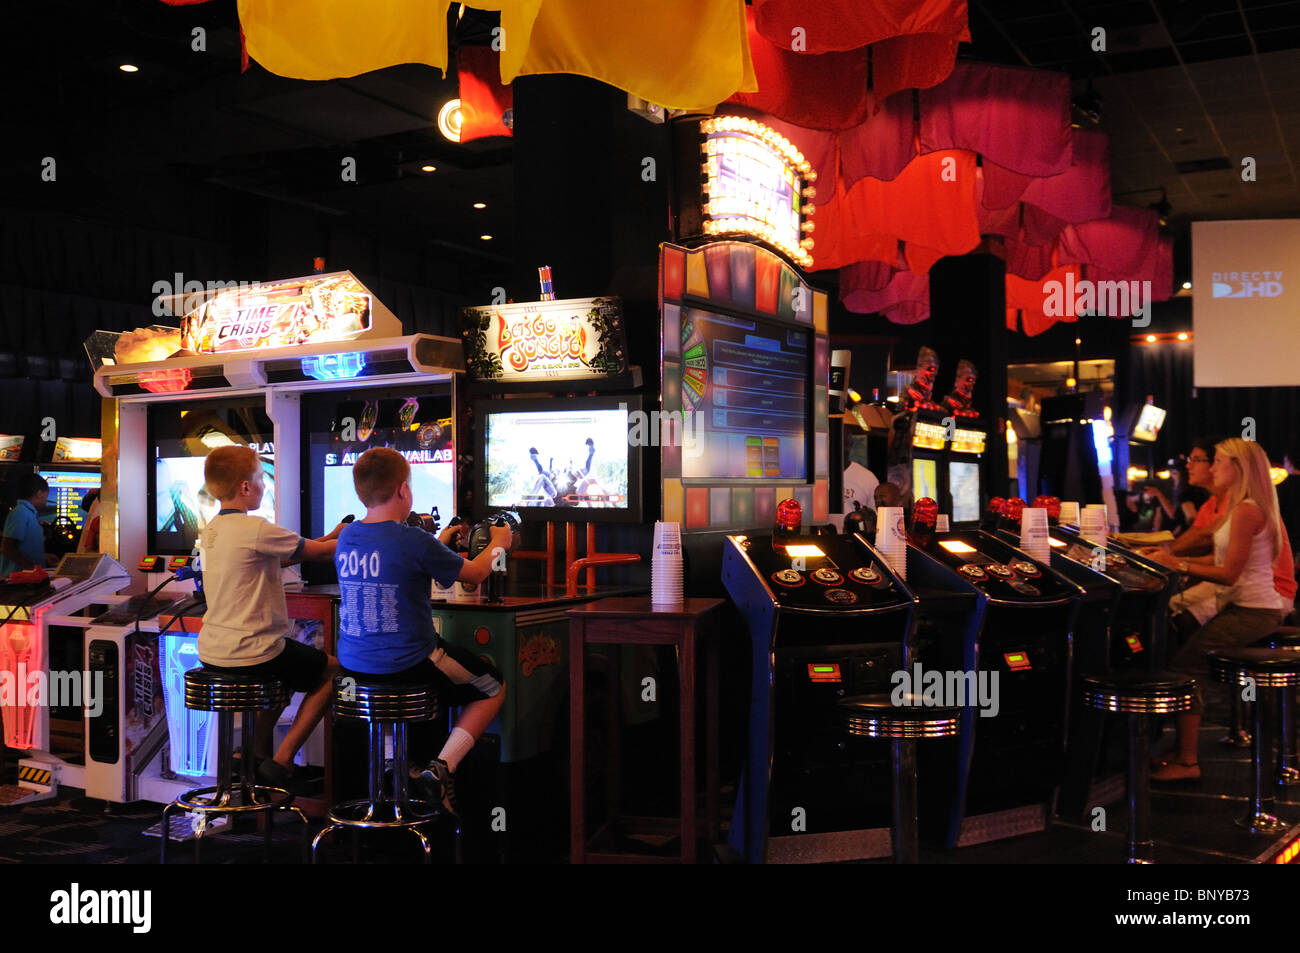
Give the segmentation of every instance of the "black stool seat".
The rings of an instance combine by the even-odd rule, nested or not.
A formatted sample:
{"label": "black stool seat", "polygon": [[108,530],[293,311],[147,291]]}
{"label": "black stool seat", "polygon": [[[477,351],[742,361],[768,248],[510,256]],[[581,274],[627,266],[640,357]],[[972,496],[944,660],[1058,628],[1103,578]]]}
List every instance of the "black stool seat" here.
{"label": "black stool seat", "polygon": [[[443,812],[441,805],[410,797],[408,787],[407,727],[409,723],[435,720],[440,712],[437,689],[426,683],[398,683],[382,676],[372,676],[346,671],[335,678],[334,710],[338,717],[368,722],[369,748],[368,797],[335,804],[329,812],[329,824],[318,833],[312,844],[312,860],[316,862],[319,845],[336,829],[410,831],[420,841],[425,862],[431,862],[431,844],[420,827],[446,819],[454,823],[456,857],[459,863],[461,847],[459,821]],[[390,770],[385,767],[385,736],[391,737],[393,756]],[[358,860],[354,841],[354,862]]]}
{"label": "black stool seat", "polygon": [[[186,709],[213,712],[217,717],[218,752],[217,785],[186,790],[164,808],[162,817],[161,862],[166,865],[170,836],[170,816],[175,811],[186,811],[200,826],[195,828],[195,860],[199,860],[202,835],[208,815],[231,818],[285,811],[294,813],[307,829],[307,817],[294,803],[294,795],[285,789],[256,783],[252,769],[257,712],[281,710],[289,698],[285,687],[279,679],[243,675],[199,667],[184,674],[184,701]],[[237,779],[234,770],[234,715],[242,715],[243,755]],[[272,825],[268,816],[264,826],[264,844],[268,862],[271,854]]]}
{"label": "black stool seat", "polygon": [[396,684],[345,673],[335,678],[335,713],[338,717],[377,722],[411,722],[432,720],[437,715],[438,701],[436,690],[428,684]]}
{"label": "black stool seat", "polygon": [[1206,657],[1210,674],[1219,682],[1242,685],[1252,684],[1265,688],[1280,688],[1300,685],[1300,653],[1278,649],[1251,647],[1242,647],[1226,650],[1209,652]]}
{"label": "black stool seat", "polygon": [[[1300,682],[1300,652],[1281,648],[1267,648],[1254,645],[1245,647],[1208,652],[1206,656],[1209,674],[1219,682],[1260,689],[1277,689],[1284,719],[1290,719],[1292,706],[1286,697]],[[1250,812],[1236,823],[1254,833],[1272,833],[1287,826],[1272,813],[1275,801],[1270,784],[1266,782],[1264,762],[1271,757],[1273,727],[1271,692],[1259,692],[1255,700],[1255,730],[1252,737],[1252,801]],[[1300,784],[1300,775],[1288,756],[1291,732],[1284,729],[1277,782],[1286,785]],[[1275,631],[1268,638],[1287,637]]]}
{"label": "black stool seat", "polygon": [[915,740],[951,737],[960,731],[961,709],[948,706],[925,706],[919,697],[909,694],[901,696],[903,704],[895,704],[893,692],[848,697],[837,702],[837,715],[849,736],[889,740],[891,744],[892,816],[891,833],[895,863],[918,863],[919,851]]}
{"label": "black stool seat", "polygon": [[1267,636],[1252,643],[1249,647],[1286,650],[1300,650],[1300,628],[1284,626],[1275,630]]}
{"label": "black stool seat", "polygon": [[860,737],[887,739],[912,739],[948,737],[958,734],[960,723],[960,709],[955,707],[922,705],[916,696],[904,696],[905,705],[895,705],[891,693],[847,697],[839,701],[837,707],[841,722],[849,734]]}
{"label": "black stool seat", "polygon": [[218,672],[201,667],[185,672],[185,707],[194,710],[221,712],[263,711],[283,706],[287,699],[283,684],[277,679],[241,676],[225,672]]}
{"label": "black stool seat", "polygon": [[1088,707],[1110,712],[1130,714],[1164,714],[1188,710],[1192,704],[1195,684],[1193,679],[1166,672],[1151,673],[1132,670],[1083,676],[1081,680],[1084,704]]}

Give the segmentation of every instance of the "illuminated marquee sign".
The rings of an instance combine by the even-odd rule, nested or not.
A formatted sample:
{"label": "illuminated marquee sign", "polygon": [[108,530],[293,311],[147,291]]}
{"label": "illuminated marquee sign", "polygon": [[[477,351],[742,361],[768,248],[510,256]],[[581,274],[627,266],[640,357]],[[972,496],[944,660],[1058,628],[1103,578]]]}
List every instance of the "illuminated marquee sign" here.
{"label": "illuminated marquee sign", "polygon": [[221,290],[183,317],[181,328],[181,347],[197,353],[219,353],[267,348],[277,348],[351,340],[366,332],[371,326],[372,300],[368,291],[348,272]]}
{"label": "illuminated marquee sign", "polygon": [[627,370],[620,301],[614,297],[518,303],[465,309],[462,313],[467,367],[477,378],[516,381],[599,377]]}
{"label": "illuminated marquee sign", "polygon": [[804,268],[810,267],[813,223],[806,220],[816,209],[809,200],[815,196],[816,173],[800,151],[781,135],[761,123],[743,117],[723,116],[704,120],[701,124],[707,197],[703,205],[705,235],[752,235],[779,249]]}
{"label": "illuminated marquee sign", "polygon": [[984,452],[986,434],[981,431],[969,430],[958,428],[955,431],[951,447],[952,451],[968,453],[980,454]]}

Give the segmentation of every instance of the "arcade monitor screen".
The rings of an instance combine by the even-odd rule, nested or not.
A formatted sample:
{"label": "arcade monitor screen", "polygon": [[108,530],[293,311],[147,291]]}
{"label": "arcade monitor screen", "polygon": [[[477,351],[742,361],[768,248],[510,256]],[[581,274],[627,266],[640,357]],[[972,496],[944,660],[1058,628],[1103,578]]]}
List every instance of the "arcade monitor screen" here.
{"label": "arcade monitor screen", "polygon": [[932,458],[913,457],[913,488],[912,497],[914,501],[927,497],[939,501],[937,473],[937,461]]}
{"label": "arcade monitor screen", "polygon": [[207,491],[204,474],[206,455],[218,446],[248,445],[259,455],[266,488],[261,506],[251,514],[275,520],[275,449],[272,441],[273,425],[265,413],[262,397],[218,403],[196,403],[160,404],[149,408],[150,450],[155,462],[150,472],[150,553],[189,553],[205,524],[220,511],[220,502]]}
{"label": "arcade monitor screen", "polygon": [[440,525],[444,527],[455,513],[455,482],[456,458],[451,394],[414,390],[382,389],[369,392],[350,391],[340,400],[340,392],[312,395],[305,399],[308,446],[309,491],[304,517],[312,537],[324,535],[348,515],[364,516],[365,508],[356,495],[352,475],[357,458],[368,449],[385,446],[400,452],[410,465],[414,512],[428,514],[437,508]]}
{"label": "arcade monitor screen", "polygon": [[811,375],[811,332],[749,317],[732,316],[694,308],[683,308],[681,334],[681,403],[685,419],[682,428],[682,479],[749,479],[801,481],[808,477],[809,391]]}
{"label": "arcade monitor screen", "polygon": [[949,464],[949,487],[952,500],[952,520],[954,524],[979,522],[981,516],[980,503],[980,481],[979,464],[975,462],[953,460]]}
{"label": "arcade monitor screen", "polygon": [[1131,439],[1144,442],[1155,442],[1165,419],[1166,411],[1152,404],[1146,404],[1142,406],[1131,434]]}
{"label": "arcade monitor screen", "polygon": [[92,470],[58,467],[42,468],[39,473],[49,484],[48,505],[55,510],[54,518],[65,517],[71,520],[79,531],[83,526],[86,513],[80,506],[83,497],[91,490],[101,488],[101,472],[97,469]]}
{"label": "arcade monitor screen", "polygon": [[484,514],[501,509],[517,509],[541,519],[625,522],[641,519],[640,446],[652,440],[637,397],[610,396],[589,398],[484,401],[478,405],[482,413],[478,419],[480,460],[477,500]]}

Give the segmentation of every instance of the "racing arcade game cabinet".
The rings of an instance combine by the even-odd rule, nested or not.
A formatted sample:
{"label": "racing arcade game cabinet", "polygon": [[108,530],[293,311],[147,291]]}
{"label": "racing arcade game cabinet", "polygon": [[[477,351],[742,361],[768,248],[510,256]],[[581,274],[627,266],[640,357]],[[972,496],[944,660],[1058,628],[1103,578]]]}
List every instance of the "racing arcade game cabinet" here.
{"label": "racing arcade game cabinet", "polygon": [[[577,604],[629,591],[614,585],[596,586],[597,567],[640,562],[638,553],[598,552],[598,533],[611,540],[618,526],[643,522],[642,446],[657,443],[642,412],[641,367],[630,366],[622,305],[617,297],[554,299],[549,277],[543,277],[543,300],[477,306],[461,310],[462,330],[474,416],[472,515],[481,522],[469,542],[471,557],[488,538],[487,520],[515,520],[545,541],[545,549],[510,551],[507,572],[475,587],[462,583],[434,593],[434,621],[443,639],[489,659],[502,673],[509,689],[502,710],[466,764],[485,773],[497,804],[511,820],[503,832],[490,816],[466,829],[495,831],[480,845],[470,838],[465,846],[471,856],[493,855],[512,860],[551,857],[566,846],[565,831],[553,818],[568,806],[536,792],[564,790],[570,620],[566,613]],[[557,537],[564,534],[564,562],[559,562]],[[657,705],[629,716],[654,716]]]}
{"label": "racing arcade game cabinet", "polygon": [[[119,649],[119,669],[133,673],[124,730],[112,745],[106,740],[96,770],[105,800],[169,800],[211,770],[204,721],[184,714],[178,691],[185,670],[198,664],[194,641],[205,606],[187,598],[185,606],[172,605],[176,597],[193,594],[194,581],[171,581],[161,569],[178,566],[194,553],[201,529],[220,506],[204,488],[203,461],[212,448],[233,444],[251,446],[260,458],[267,485],[260,514],[289,530],[310,532],[311,507],[325,489],[302,471],[311,463],[302,402],[319,393],[364,397],[375,387],[407,387],[410,395],[449,391],[454,372],[464,369],[460,341],[424,334],[402,335],[402,323],[349,272],[341,271],[169,298],[172,313],[182,315],[180,327],[153,326],[125,333],[97,331],[86,341],[96,388],[104,398],[104,445],[101,537],[103,548],[137,571],[131,590],[142,604],[124,623],[112,614],[93,630],[95,639],[116,646],[133,639],[136,649]],[[304,586],[297,566],[283,572],[293,637],[333,652],[338,589]],[[326,767],[324,796],[298,799],[310,813],[322,813],[330,807],[329,719],[308,742],[301,762]],[[359,432],[375,427],[363,415],[352,423]],[[161,582],[164,600],[143,600]],[[291,704],[281,719],[291,719],[296,709]]]}

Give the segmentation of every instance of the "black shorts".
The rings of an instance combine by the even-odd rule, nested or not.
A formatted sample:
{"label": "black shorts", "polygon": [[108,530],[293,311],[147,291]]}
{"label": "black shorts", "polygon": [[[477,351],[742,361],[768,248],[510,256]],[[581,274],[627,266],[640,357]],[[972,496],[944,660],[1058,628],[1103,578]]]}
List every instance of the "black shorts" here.
{"label": "black shorts", "polygon": [[204,669],[248,677],[261,676],[279,679],[290,693],[311,692],[320,686],[329,658],[325,653],[313,647],[291,639],[285,639],[283,649],[277,657],[261,663],[238,667],[227,667],[205,664]]}
{"label": "black shorts", "polygon": [[425,684],[434,686],[446,706],[461,706],[496,696],[502,690],[503,680],[499,671],[483,659],[466,649],[448,644],[439,639],[437,647],[431,655],[401,672],[378,675],[357,672],[349,673],[365,680],[391,684]]}

